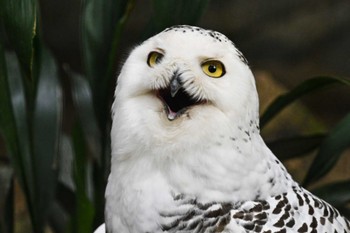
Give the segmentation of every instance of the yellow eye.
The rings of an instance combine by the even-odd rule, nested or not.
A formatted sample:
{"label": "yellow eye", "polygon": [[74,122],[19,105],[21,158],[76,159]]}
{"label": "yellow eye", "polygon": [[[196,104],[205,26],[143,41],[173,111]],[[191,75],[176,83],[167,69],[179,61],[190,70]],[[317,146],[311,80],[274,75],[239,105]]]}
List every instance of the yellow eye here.
{"label": "yellow eye", "polygon": [[225,73],[225,69],[224,65],[220,61],[214,60],[208,60],[210,61],[205,61],[201,66],[204,73],[210,77],[214,78],[218,78],[222,77]]}
{"label": "yellow eye", "polygon": [[156,64],[160,63],[164,55],[158,52],[152,51],[154,52],[150,52],[147,59],[147,63],[150,67],[154,67]]}

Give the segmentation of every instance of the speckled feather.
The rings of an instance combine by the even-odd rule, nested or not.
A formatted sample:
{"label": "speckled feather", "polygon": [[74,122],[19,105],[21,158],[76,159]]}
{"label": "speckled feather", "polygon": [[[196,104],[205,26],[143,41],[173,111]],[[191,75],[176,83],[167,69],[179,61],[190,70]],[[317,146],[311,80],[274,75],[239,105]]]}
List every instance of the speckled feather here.
{"label": "speckled feather", "polygon": [[[343,233],[350,232],[350,223],[334,208],[305,190],[293,180],[284,167],[267,147],[261,138],[259,129],[258,98],[253,75],[244,56],[227,37],[217,32],[187,25],[182,25],[169,28],[149,39],[134,49],[125,63],[119,76],[113,107],[113,122],[111,135],[112,145],[112,165],[106,192],[105,224],[95,232],[127,233],[196,232],[200,233],[221,232],[245,233],[250,232],[280,233],[287,232],[334,232]],[[222,75],[218,78],[209,77],[203,70],[203,63],[212,60],[219,61],[223,66]],[[157,52],[156,64],[150,65],[149,58],[152,52]]]}

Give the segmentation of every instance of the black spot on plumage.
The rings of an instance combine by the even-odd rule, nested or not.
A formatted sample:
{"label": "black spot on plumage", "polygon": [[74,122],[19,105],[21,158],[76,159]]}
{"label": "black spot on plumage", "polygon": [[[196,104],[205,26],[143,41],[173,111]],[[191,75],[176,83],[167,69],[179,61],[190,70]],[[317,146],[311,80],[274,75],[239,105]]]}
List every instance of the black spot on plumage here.
{"label": "black spot on plumage", "polygon": [[253,219],[253,218],[252,214],[245,214],[243,218],[243,220],[248,221],[252,221]]}
{"label": "black spot on plumage", "polygon": [[255,226],[252,222],[250,222],[245,224],[244,223],[243,227],[248,230],[253,230]]}
{"label": "black spot on plumage", "polygon": [[306,223],[302,223],[304,224],[298,229],[298,232],[303,233],[303,232],[307,232],[308,231],[308,227]]}
{"label": "black spot on plumage", "polygon": [[303,206],[304,205],[304,201],[302,197],[297,193],[296,194],[296,195],[298,199],[299,206]]}
{"label": "black spot on plumage", "polygon": [[320,223],[323,225],[325,225],[325,218],[324,217],[320,217]]}
{"label": "black spot on plumage", "polygon": [[261,204],[259,204],[261,203],[257,204],[252,208],[248,211],[255,212],[261,212],[262,210],[263,209]]}
{"label": "black spot on plumage", "polygon": [[334,218],[331,216],[332,217],[328,217],[328,220],[331,221],[329,222],[333,224],[333,222]]}
{"label": "black spot on plumage", "polygon": [[317,199],[314,199],[314,207],[316,208],[320,208],[321,206],[320,200],[319,202]]}
{"label": "black spot on plumage", "polygon": [[282,229],[276,232],[274,233],[286,233],[286,229]]}
{"label": "black spot on plumage", "polygon": [[330,215],[329,214],[328,210],[328,206],[326,204],[324,207],[324,211],[323,215],[326,216]]}
{"label": "black spot on plumage", "polygon": [[272,231],[270,230],[266,230],[268,231],[264,231],[263,233],[272,233]]}
{"label": "black spot on plumage", "polygon": [[334,218],[338,217],[339,213],[338,215],[338,211],[331,207],[329,208],[330,216],[330,217],[334,219]]}
{"label": "black spot on plumage", "polygon": [[282,228],[284,226],[284,222],[282,218],[281,218],[274,224],[272,225],[275,227]]}
{"label": "black spot on plumage", "polygon": [[290,209],[291,211],[291,205],[289,204],[287,204],[284,209],[284,210],[288,212]]}
{"label": "black spot on plumage", "polygon": [[289,212],[285,212],[281,217],[281,219],[286,220],[290,217],[290,216]]}
{"label": "black spot on plumage", "polygon": [[255,218],[259,220],[266,220],[267,218],[267,214],[265,212],[261,212],[261,213],[255,215]]}
{"label": "black spot on plumage", "polygon": [[261,226],[257,225],[256,224],[254,230],[253,228],[254,232],[258,232],[256,233],[261,232],[262,228]]}
{"label": "black spot on plumage", "polygon": [[294,219],[290,219],[292,220],[288,220],[290,221],[286,223],[286,226],[290,228],[292,228],[295,224],[295,220]]}
{"label": "black spot on plumage", "polygon": [[309,215],[313,215],[314,213],[314,209],[310,204],[309,207],[308,213]]}
{"label": "black spot on plumage", "polygon": [[277,206],[273,211],[272,213],[274,214],[278,214],[281,213],[282,209],[281,208],[277,208]]}
{"label": "black spot on plumage", "polygon": [[310,227],[313,228],[317,228],[318,224],[316,218],[314,217],[313,216],[312,221],[310,224]]}
{"label": "black spot on plumage", "polygon": [[283,199],[277,204],[278,209],[279,208],[283,208],[286,204]]}
{"label": "black spot on plumage", "polygon": [[267,210],[270,209],[270,206],[268,202],[266,201],[261,201],[261,203],[263,206],[263,210]]}
{"label": "black spot on plumage", "polygon": [[241,211],[238,212],[233,215],[233,218],[242,219],[244,218],[245,213]]}
{"label": "black spot on plumage", "polygon": [[310,201],[307,194],[304,193],[303,195],[307,204],[310,204]]}
{"label": "black spot on plumage", "polygon": [[282,197],[282,195],[279,195],[275,196],[276,201],[277,200],[280,200]]}
{"label": "black spot on plumage", "polygon": [[283,195],[283,200],[282,200],[285,205],[286,205],[290,202],[289,201],[287,197],[287,195],[285,192]]}

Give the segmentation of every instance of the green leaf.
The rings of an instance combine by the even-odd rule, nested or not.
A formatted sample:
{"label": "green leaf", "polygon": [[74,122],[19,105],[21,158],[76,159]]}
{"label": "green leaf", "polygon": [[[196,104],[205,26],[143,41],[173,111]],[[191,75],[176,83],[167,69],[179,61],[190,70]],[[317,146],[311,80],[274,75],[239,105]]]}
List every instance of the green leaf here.
{"label": "green leaf", "polygon": [[[83,37],[83,55],[85,71],[89,81],[90,92],[92,93],[93,107],[95,114],[90,117],[96,116],[97,121],[97,125],[100,131],[99,135],[89,136],[89,138],[96,137],[100,137],[99,145],[93,146],[100,150],[99,163],[93,167],[95,189],[94,201],[96,208],[96,221],[99,222],[103,217],[103,212],[104,192],[107,176],[105,175],[109,170],[110,152],[109,130],[110,120],[110,107],[112,94],[112,90],[115,86],[114,82],[117,51],[123,28],[133,9],[135,4],[135,0],[123,0],[119,1],[109,0],[104,1],[94,0],[85,0],[83,6]],[[83,131],[95,131],[94,126],[92,125]],[[87,121],[83,120],[82,126],[85,127]],[[79,98],[83,97],[79,93],[75,96]],[[82,116],[86,119],[90,116]],[[86,108],[87,112],[91,110]]]}
{"label": "green leaf", "polygon": [[93,99],[90,87],[88,81],[82,76],[73,72],[69,72],[72,83],[72,90],[73,102],[75,107],[78,111],[77,112],[79,119],[88,146],[92,154],[97,160],[97,161],[101,162],[101,143],[100,145],[101,139],[101,133],[98,127],[93,106]]}
{"label": "green leaf", "polygon": [[345,84],[350,86],[350,80],[344,78],[326,77],[321,76],[306,80],[290,91],[285,94],[281,95],[274,100],[269,106],[261,117],[260,119],[260,123],[261,129],[275,116],[283,109],[294,101],[305,95],[329,86],[336,84]]}
{"label": "green leaf", "polygon": [[0,9],[2,9],[3,22],[4,24],[7,36],[13,47],[16,53],[21,65],[21,67],[27,79],[31,79],[32,66],[33,62],[33,39],[35,35],[36,31],[36,0],[23,0],[19,1],[7,0],[0,0]]}
{"label": "green leaf", "polygon": [[[77,93],[73,94],[75,101],[84,112],[91,116],[79,114],[84,128],[88,124],[92,124],[83,130],[88,133],[97,132],[94,123],[87,122],[91,120],[96,121],[100,132],[88,137],[88,142],[94,141],[100,137],[99,143],[92,143],[92,152],[99,151],[100,153],[97,158],[99,162],[98,166],[94,166],[94,178],[99,181],[95,185],[96,221],[100,221],[103,217],[104,190],[109,166],[110,156],[109,150],[110,146],[109,136],[110,110],[110,102],[112,90],[115,86],[114,81],[114,70],[116,63],[116,52],[121,35],[122,30],[135,4],[135,0],[123,0],[119,1],[109,0],[104,1],[94,0],[85,0],[83,6],[83,42],[83,53],[84,65],[90,86],[85,85],[80,88],[80,90],[76,89]],[[80,94],[88,94],[92,94],[94,114],[90,114],[89,103],[81,101],[87,101],[90,96]],[[91,119],[96,117],[97,121]]]}
{"label": "green leaf", "polygon": [[78,125],[74,128],[73,137],[73,145],[75,154],[74,161],[74,166],[73,171],[76,190],[76,207],[75,216],[73,220],[73,232],[79,233],[92,232],[93,228],[94,212],[94,207],[89,197],[91,193],[90,194],[89,185],[90,181],[88,175],[90,171],[88,170],[89,166],[88,156],[85,149],[86,145],[84,141],[81,127]]}
{"label": "green leaf", "polygon": [[[0,118],[0,133],[4,136],[5,144],[10,155],[11,155],[12,163],[16,171],[20,171],[21,164],[19,152],[18,148],[19,144],[18,139],[15,119],[13,107],[12,102],[12,97],[10,91],[10,85],[8,81],[8,77],[7,73],[9,68],[11,73],[12,69],[8,66],[5,59],[5,55],[1,42],[0,44],[0,113],[1,111]],[[11,64],[15,63],[15,57],[8,55],[7,58]],[[21,182],[24,175],[18,174]],[[17,73],[15,77],[20,77]],[[18,64],[14,64],[15,66]]]}
{"label": "green leaf", "polygon": [[[105,113],[108,102],[108,95],[111,87],[110,83],[114,75],[113,69],[116,64],[116,51],[119,41],[121,35],[121,31],[134,6],[134,0],[123,0],[119,1],[109,0],[102,1],[96,0],[85,0],[83,6],[83,38],[83,53],[84,65],[86,73],[90,81],[91,87],[93,87],[93,91],[96,111],[98,113]],[[98,116],[101,124],[105,123],[106,114],[101,117]]]}
{"label": "green leaf", "polygon": [[10,53],[6,55],[6,63],[4,53],[0,43],[0,61],[1,68],[0,71],[0,106],[1,110],[0,119],[0,127],[4,137],[6,146],[10,156],[10,159],[16,175],[19,179],[21,186],[26,197],[28,208],[31,216],[34,216],[33,208],[34,190],[34,180],[32,172],[31,146],[29,138],[29,134],[27,112],[27,108],[24,89],[22,83],[19,66],[15,55]]}
{"label": "green leaf", "polygon": [[330,171],[334,166],[340,157],[343,151],[350,146],[350,113],[332,129],[322,143],[318,152],[308,172],[304,181],[304,185],[307,185],[319,179]]}
{"label": "green leaf", "polygon": [[344,206],[348,203],[350,202],[350,180],[345,180],[347,181],[342,181],[334,183],[329,184],[312,190],[312,193],[323,199],[331,204],[336,207],[340,207]]}
{"label": "green leaf", "polygon": [[275,155],[281,160],[285,160],[297,157],[299,157],[308,153],[316,149],[320,145],[322,141],[325,137],[325,135],[321,134],[317,134],[315,135],[301,136],[289,138],[285,138],[270,142],[267,143],[268,146]]}
{"label": "green leaf", "polygon": [[38,225],[42,227],[46,224],[51,204],[52,206],[55,191],[57,176],[57,162],[58,148],[61,131],[62,117],[62,112],[63,108],[62,103],[62,93],[60,83],[58,77],[58,71],[54,60],[49,52],[44,48],[36,50],[40,55],[40,70],[38,80],[38,84],[35,102],[33,120],[33,171],[35,179],[35,212],[37,216]]}
{"label": "green leaf", "polygon": [[194,0],[190,1],[186,0],[166,0],[168,1],[160,0],[153,0],[154,15],[154,19],[153,21],[155,25],[155,30],[159,32],[159,31],[163,30],[168,27],[175,25],[186,24],[191,25],[195,25],[205,10],[208,4],[209,0]]}

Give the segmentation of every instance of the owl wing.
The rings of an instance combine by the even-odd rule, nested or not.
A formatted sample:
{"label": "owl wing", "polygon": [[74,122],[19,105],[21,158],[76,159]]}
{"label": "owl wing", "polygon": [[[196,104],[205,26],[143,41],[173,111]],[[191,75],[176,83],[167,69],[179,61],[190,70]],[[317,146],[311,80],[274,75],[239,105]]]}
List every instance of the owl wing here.
{"label": "owl wing", "polygon": [[236,203],[232,203],[224,202],[220,203],[214,202],[204,204],[199,202],[194,198],[187,198],[182,195],[176,198],[179,208],[161,213],[163,221],[161,228],[163,232],[213,233],[220,232],[263,232],[268,233],[277,232],[281,233],[294,232],[350,232],[350,222],[338,213],[338,211],[327,203],[314,196],[300,187],[296,187],[291,191],[262,200],[248,201]]}

